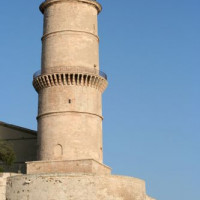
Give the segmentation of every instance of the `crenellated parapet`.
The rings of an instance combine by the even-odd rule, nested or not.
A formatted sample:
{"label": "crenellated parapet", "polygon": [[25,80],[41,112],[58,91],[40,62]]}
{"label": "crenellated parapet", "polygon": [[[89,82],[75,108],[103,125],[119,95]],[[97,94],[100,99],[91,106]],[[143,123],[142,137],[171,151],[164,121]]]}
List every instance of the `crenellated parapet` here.
{"label": "crenellated parapet", "polygon": [[104,72],[97,70],[84,67],[56,67],[52,68],[51,68],[47,71],[43,72],[39,71],[34,74],[33,79],[33,86],[38,93],[41,89],[49,87],[61,86],[79,86],[92,87],[97,89],[102,92],[106,89],[108,83],[107,80],[107,76]]}

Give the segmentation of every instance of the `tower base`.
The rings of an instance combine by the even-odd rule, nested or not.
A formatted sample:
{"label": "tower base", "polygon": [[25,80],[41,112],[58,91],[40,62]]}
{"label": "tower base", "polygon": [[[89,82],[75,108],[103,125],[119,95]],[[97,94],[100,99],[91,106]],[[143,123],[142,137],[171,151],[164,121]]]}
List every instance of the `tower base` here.
{"label": "tower base", "polygon": [[30,174],[32,175],[24,175],[12,177],[8,178],[7,185],[6,200],[34,200],[38,199],[43,200],[154,200],[147,196],[145,188],[145,182],[142,180],[134,178],[118,176],[109,175],[105,175],[79,174],[34,174],[36,175]]}
{"label": "tower base", "polygon": [[27,174],[32,174],[51,173],[89,173],[93,174],[104,175],[111,174],[111,168],[93,159],[83,159],[81,160],[70,160],[50,161],[40,161],[26,162],[27,168]]}

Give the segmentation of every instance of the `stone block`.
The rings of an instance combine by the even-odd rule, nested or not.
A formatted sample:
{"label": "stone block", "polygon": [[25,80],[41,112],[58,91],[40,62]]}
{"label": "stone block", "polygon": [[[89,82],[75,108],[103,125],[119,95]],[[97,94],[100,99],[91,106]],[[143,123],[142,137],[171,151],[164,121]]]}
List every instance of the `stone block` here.
{"label": "stone block", "polygon": [[86,159],[84,160],[71,160],[51,161],[41,161],[27,162],[27,174],[32,174],[51,173],[88,173],[101,175],[106,174],[110,174],[111,172],[111,168],[92,159]]}

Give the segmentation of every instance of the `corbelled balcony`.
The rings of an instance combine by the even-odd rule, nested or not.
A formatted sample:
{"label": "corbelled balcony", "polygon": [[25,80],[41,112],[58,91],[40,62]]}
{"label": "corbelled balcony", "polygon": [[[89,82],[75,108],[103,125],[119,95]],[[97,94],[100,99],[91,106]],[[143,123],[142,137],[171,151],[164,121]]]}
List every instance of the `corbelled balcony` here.
{"label": "corbelled balcony", "polygon": [[103,72],[96,69],[92,69],[87,67],[55,67],[47,70],[43,70],[43,71],[40,70],[33,74],[33,85],[37,92],[41,89],[43,88],[62,85],[67,85],[88,86],[93,87],[97,89],[98,89],[103,92],[107,86],[107,75]]}

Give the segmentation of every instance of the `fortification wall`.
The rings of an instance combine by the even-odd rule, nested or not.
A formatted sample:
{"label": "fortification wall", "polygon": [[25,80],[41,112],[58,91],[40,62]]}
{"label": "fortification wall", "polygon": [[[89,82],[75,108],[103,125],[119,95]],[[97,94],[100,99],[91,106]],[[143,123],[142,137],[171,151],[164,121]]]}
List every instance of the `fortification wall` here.
{"label": "fortification wall", "polygon": [[75,200],[146,200],[145,182],[139,179],[127,177],[106,175],[100,176],[91,175],[87,174],[48,174],[44,175],[25,175],[14,177],[8,178],[8,183],[6,197],[7,200],[34,200],[38,199],[43,200],[64,200],[68,199]]}
{"label": "fortification wall", "polygon": [[6,200],[6,186],[7,178],[13,176],[17,175],[18,174],[10,173],[0,173],[0,200]]}

